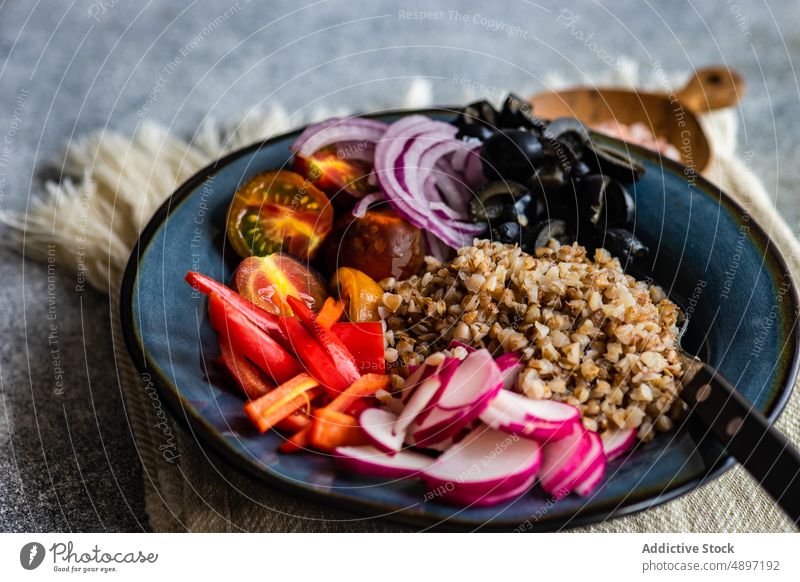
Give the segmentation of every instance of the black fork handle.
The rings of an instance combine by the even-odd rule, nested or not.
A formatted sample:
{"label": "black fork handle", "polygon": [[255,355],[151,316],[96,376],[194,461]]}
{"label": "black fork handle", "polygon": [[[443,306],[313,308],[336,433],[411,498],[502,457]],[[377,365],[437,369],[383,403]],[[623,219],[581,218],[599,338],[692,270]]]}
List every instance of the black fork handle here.
{"label": "black fork handle", "polygon": [[710,431],[736,459],[761,485],[796,525],[800,525],[800,453],[776,428],[713,367],[695,360],[692,366],[693,377],[687,378],[683,390],[683,397],[689,408],[691,416],[702,421]]}

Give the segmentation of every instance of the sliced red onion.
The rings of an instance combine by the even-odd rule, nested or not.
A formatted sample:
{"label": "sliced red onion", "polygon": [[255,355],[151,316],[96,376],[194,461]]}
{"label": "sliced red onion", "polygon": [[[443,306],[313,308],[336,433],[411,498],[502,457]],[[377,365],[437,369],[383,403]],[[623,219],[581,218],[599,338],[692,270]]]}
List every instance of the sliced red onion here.
{"label": "sliced red onion", "polygon": [[372,164],[374,160],[375,143],[369,142],[336,142],[337,156],[341,159],[351,161],[362,161]]}
{"label": "sliced red onion", "polygon": [[480,154],[480,147],[478,146],[470,151],[467,155],[463,172],[465,182],[471,188],[476,188],[485,183],[486,179],[483,173],[483,169]]}
{"label": "sliced red onion", "polygon": [[356,142],[368,144],[377,142],[386,130],[388,126],[384,123],[369,119],[355,117],[351,118],[333,118],[308,126],[291,146],[290,151],[302,157],[308,157],[323,147],[340,142]]}
{"label": "sliced red onion", "polygon": [[[430,252],[442,258],[446,257],[446,250],[431,241],[433,235],[448,247],[457,248],[470,244],[474,236],[483,233],[484,226],[466,222],[466,198],[469,189],[463,188],[463,201],[451,200],[459,195],[452,181],[441,188],[437,188],[438,178],[428,183],[428,176],[437,174],[436,165],[464,147],[463,143],[454,139],[456,131],[452,125],[420,116],[409,116],[392,124],[377,144],[375,155],[375,173],[387,200],[400,215],[419,228],[425,230]],[[449,200],[442,200],[441,189],[446,189]]]}
{"label": "sliced red onion", "polygon": [[357,202],[352,211],[352,215],[357,218],[362,218],[364,217],[369,206],[384,199],[382,192],[375,192],[366,195]]}

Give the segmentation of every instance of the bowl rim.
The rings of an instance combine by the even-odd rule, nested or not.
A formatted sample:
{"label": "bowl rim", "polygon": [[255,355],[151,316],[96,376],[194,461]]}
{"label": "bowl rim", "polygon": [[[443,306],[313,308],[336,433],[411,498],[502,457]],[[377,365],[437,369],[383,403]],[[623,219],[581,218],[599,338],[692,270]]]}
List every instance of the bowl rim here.
{"label": "bowl rim", "polygon": [[[307,124],[233,151],[201,168],[168,196],[151,217],[133,247],[122,277],[119,304],[119,314],[124,343],[139,374],[148,374],[174,419],[215,450],[228,463],[237,469],[289,494],[352,514],[374,516],[390,521],[442,531],[474,530],[491,531],[508,531],[521,524],[518,520],[498,520],[482,525],[454,516],[444,519],[407,509],[398,512],[396,507],[362,499],[354,503],[353,498],[328,490],[301,486],[276,474],[268,472],[238,451],[196,411],[172,382],[162,374],[158,366],[148,366],[143,344],[134,325],[133,299],[141,258],[156,234],[175,208],[187,200],[193,192],[217,171],[243,157],[301,132]],[[637,501],[616,504],[611,508],[581,509],[568,517],[529,523],[531,532],[554,531],[598,523],[650,509],[677,498],[721,476],[735,464],[735,458],[723,451],[714,463],[701,475]],[[797,322],[800,311],[800,292],[790,277],[790,310],[796,315],[787,336],[787,343],[793,343],[791,359],[786,368],[785,381],[766,415],[773,424],[783,411],[793,391],[800,369],[800,327]],[[718,194],[718,202],[741,214],[750,216],[742,206],[721,189],[690,168],[646,148],[595,132],[591,132],[612,143],[688,178],[687,171],[704,195],[710,189]],[[464,106],[432,106],[424,108],[390,109],[351,115],[360,117],[377,118],[417,115],[457,114]],[[751,215],[749,239],[763,239],[763,255],[785,273],[790,272],[784,256],[760,224]]]}

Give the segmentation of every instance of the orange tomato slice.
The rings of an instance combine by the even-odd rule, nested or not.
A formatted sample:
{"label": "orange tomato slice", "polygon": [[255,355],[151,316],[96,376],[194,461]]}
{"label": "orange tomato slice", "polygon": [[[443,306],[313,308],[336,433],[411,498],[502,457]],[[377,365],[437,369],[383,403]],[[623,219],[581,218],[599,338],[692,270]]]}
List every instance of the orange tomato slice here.
{"label": "orange tomato slice", "polygon": [[342,301],[346,303],[348,316],[354,322],[380,321],[378,310],[383,296],[383,290],[375,281],[363,272],[353,268],[341,267],[336,272],[332,278],[330,284],[331,292],[340,297]]}

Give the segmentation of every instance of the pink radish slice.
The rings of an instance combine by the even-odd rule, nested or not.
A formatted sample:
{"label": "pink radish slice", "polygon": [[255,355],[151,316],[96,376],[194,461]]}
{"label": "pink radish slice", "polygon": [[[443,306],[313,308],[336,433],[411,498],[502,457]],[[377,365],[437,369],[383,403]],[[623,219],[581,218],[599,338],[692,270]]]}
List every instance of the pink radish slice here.
{"label": "pink radish slice", "polygon": [[550,481],[546,484],[541,485],[545,491],[552,494],[557,492],[561,492],[566,495],[573,490],[577,485],[587,480],[599,465],[605,465],[605,457],[603,453],[602,443],[598,434],[592,431],[585,431],[583,437],[584,440],[588,442],[588,448],[579,464],[569,475],[558,481]]}
{"label": "pink radish slice", "polygon": [[493,428],[529,438],[551,441],[568,436],[572,431],[571,425],[579,421],[580,414],[578,409],[570,405],[550,400],[534,400],[507,390],[500,390],[480,416],[482,421]]}
{"label": "pink radish slice", "polygon": [[575,486],[574,492],[580,496],[585,497],[592,493],[601,482],[605,474],[606,468],[606,463],[600,463],[596,468],[584,481]]}
{"label": "pink radish slice", "polygon": [[482,494],[490,494],[493,488],[511,489],[535,475],[540,466],[542,458],[541,447],[534,441],[516,438],[484,426],[479,426],[471,432],[461,441],[443,453],[424,473],[422,477],[430,487],[467,491]]}
{"label": "pink radish slice", "polygon": [[430,377],[417,387],[409,399],[399,416],[393,428],[393,433],[405,436],[408,429],[419,414],[425,411],[433,397],[436,395],[440,387],[439,379],[435,377]]}
{"label": "pink radish slice", "polygon": [[539,474],[542,487],[545,491],[553,491],[553,485],[563,482],[583,461],[590,444],[589,440],[583,438],[585,430],[581,424],[577,422],[572,425],[572,433],[557,441],[544,444],[542,466]]}
{"label": "pink radish slice", "polygon": [[502,376],[499,368],[487,350],[481,349],[471,353],[455,367],[450,366],[447,373],[442,373],[440,377],[443,387],[441,395],[436,404],[439,408],[452,411],[472,406],[486,397],[486,393],[496,393],[502,384]]}
{"label": "pink radish slice", "polygon": [[517,352],[508,352],[495,359],[496,364],[500,370],[503,381],[503,389],[508,390],[512,390],[516,384],[517,378],[524,367],[521,354]]}
{"label": "pink radish slice", "polygon": [[490,493],[484,495],[476,494],[457,489],[446,491],[442,493],[442,500],[449,503],[460,506],[481,507],[487,507],[497,505],[517,498],[527,493],[536,481],[536,476],[534,475],[515,487],[504,491],[499,489]]}
{"label": "pink radish slice", "polygon": [[[411,427],[413,439],[421,446],[430,447],[456,436],[460,433],[479,417],[496,395],[491,392],[487,392],[482,399],[471,406],[452,411],[434,407],[430,408],[428,415],[420,422]],[[496,391],[500,391],[498,386]]]}
{"label": "pink radish slice", "polygon": [[395,434],[393,430],[398,419],[397,415],[379,408],[367,408],[360,413],[359,418],[359,423],[374,447],[387,454],[392,455],[398,452],[402,449],[405,433],[399,433]]}
{"label": "pink radish slice", "polygon": [[441,443],[452,438],[473,420],[468,417],[469,410],[455,411],[444,411],[434,407],[420,424],[415,423],[410,428],[411,439],[415,442],[416,446],[427,448]]}
{"label": "pink radish slice", "polygon": [[404,402],[409,400],[416,388],[420,386],[425,380],[433,374],[436,370],[436,366],[429,366],[423,363],[415,368],[408,377],[405,382],[401,397]]}
{"label": "pink radish slice", "polygon": [[455,358],[447,358],[437,367],[436,376],[439,382],[439,389],[429,401],[427,407],[417,415],[416,424],[422,423],[428,415],[435,410],[455,371],[462,361]]}
{"label": "pink radish slice", "polygon": [[348,470],[369,476],[391,478],[396,479],[419,476],[431,465],[433,459],[422,454],[409,451],[403,451],[391,456],[384,453],[373,446],[359,446],[339,447],[335,449],[337,463]]}
{"label": "pink radish slice", "polygon": [[615,431],[608,431],[602,434],[603,448],[607,459],[612,460],[620,456],[629,450],[635,441],[636,429],[622,429]]}

